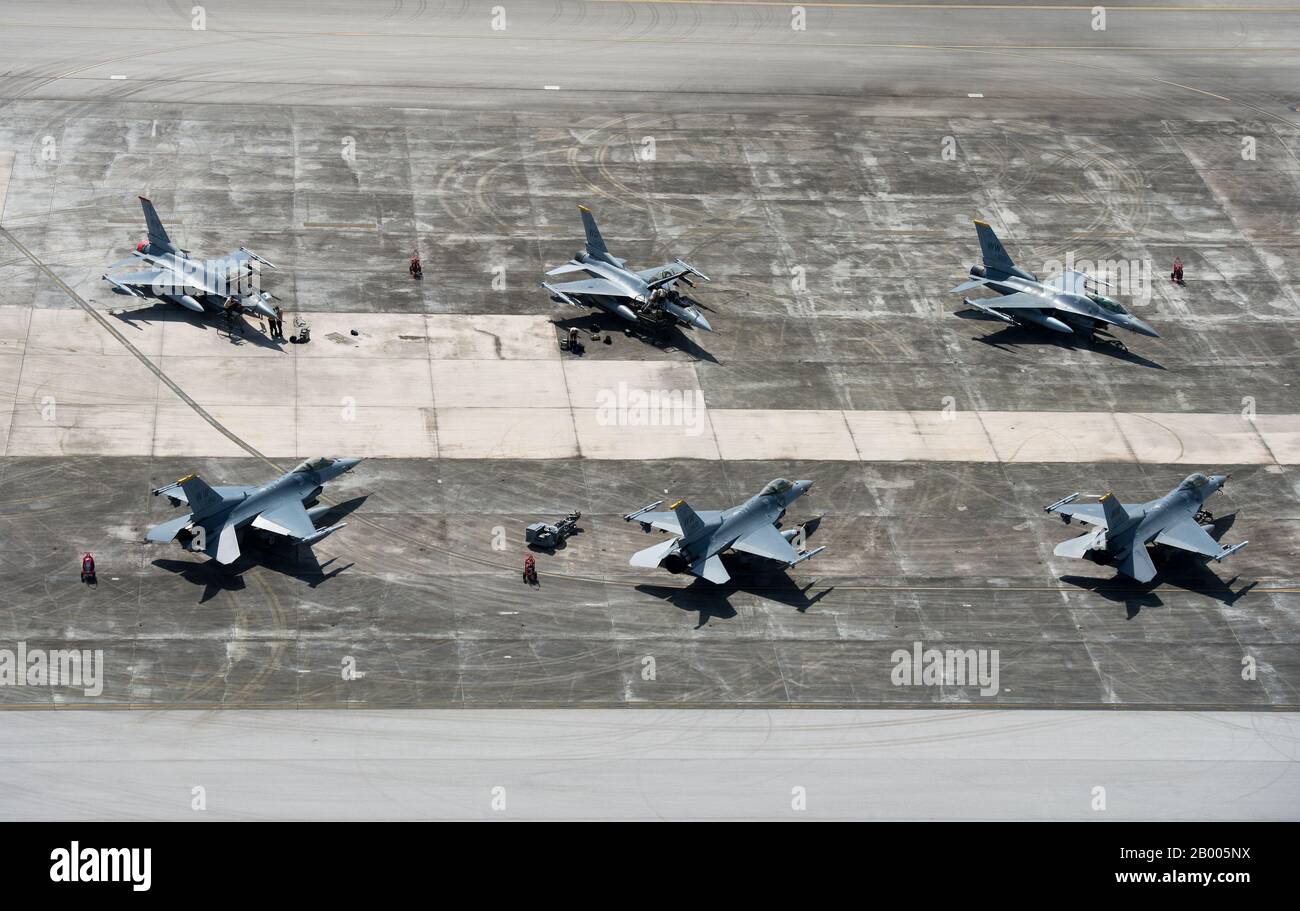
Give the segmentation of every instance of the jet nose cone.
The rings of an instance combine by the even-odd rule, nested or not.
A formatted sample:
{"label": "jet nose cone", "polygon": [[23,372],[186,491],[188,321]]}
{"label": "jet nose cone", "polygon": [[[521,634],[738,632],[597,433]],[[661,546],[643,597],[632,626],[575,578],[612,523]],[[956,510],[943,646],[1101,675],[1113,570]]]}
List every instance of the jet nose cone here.
{"label": "jet nose cone", "polygon": [[337,464],[341,467],[341,472],[348,472],[363,460],[360,458],[342,458],[337,460]]}
{"label": "jet nose cone", "polygon": [[1131,324],[1132,330],[1143,335],[1154,338],[1160,338],[1159,333],[1139,319],[1133,318]]}
{"label": "jet nose cone", "polygon": [[1211,476],[1211,481],[1216,489],[1223,487],[1231,475],[1215,475]]}
{"label": "jet nose cone", "polygon": [[810,489],[814,482],[811,480],[800,480],[794,483],[795,488],[800,495],[804,494]]}
{"label": "jet nose cone", "polygon": [[696,313],[695,316],[694,323],[697,328],[706,331],[713,331],[710,322],[701,314]]}

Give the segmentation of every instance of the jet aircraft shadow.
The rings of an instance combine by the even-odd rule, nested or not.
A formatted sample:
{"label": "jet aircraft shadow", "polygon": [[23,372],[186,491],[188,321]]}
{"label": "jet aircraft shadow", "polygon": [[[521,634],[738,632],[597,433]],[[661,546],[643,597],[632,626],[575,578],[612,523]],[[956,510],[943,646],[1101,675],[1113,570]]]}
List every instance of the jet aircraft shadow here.
{"label": "jet aircraft shadow", "polygon": [[[1240,577],[1235,575],[1225,581],[1211,569],[1212,558],[1164,546],[1158,545],[1149,549],[1158,575],[1148,583],[1140,583],[1120,574],[1106,579],[1075,575],[1060,576],[1061,581],[1095,593],[1113,602],[1125,604],[1128,619],[1133,619],[1145,607],[1161,607],[1164,603],[1155,591],[1164,586],[1210,597],[1229,607],[1250,592],[1258,583],[1253,581],[1233,591],[1232,587]],[[1236,513],[1217,518],[1208,531],[1216,541],[1235,524]]]}
{"label": "jet aircraft shadow", "polygon": [[1003,328],[983,336],[972,336],[972,340],[1002,350],[1010,350],[1021,345],[1051,346],[1066,350],[1083,350],[1097,353],[1139,366],[1162,371],[1166,369],[1160,364],[1113,344],[1086,341],[1045,330],[1035,330],[1020,326],[1011,326],[974,311],[958,311],[953,314],[960,318],[980,322],[995,323]]}
{"label": "jet aircraft shadow", "polygon": [[[731,577],[729,582],[719,585],[700,578],[684,576],[692,581],[685,587],[650,584],[637,585],[636,590],[672,604],[680,610],[699,614],[696,629],[702,628],[711,619],[733,619],[737,614],[729,599],[736,593],[752,595],[792,607],[802,614],[834,590],[834,585],[810,594],[817,582],[810,582],[801,587],[794,582],[783,565],[764,558],[737,552],[721,554],[720,559]],[[815,532],[822,518],[818,516],[804,523],[805,534],[808,538]]]}
{"label": "jet aircraft shadow", "polygon": [[[223,317],[208,312],[200,316],[177,305],[165,302],[155,302],[147,306],[132,310],[120,309],[109,310],[109,315],[139,331],[143,331],[139,324],[166,323],[187,323],[197,325],[205,331],[209,329],[224,333]],[[256,347],[282,351],[287,341],[274,340],[257,328],[257,323],[242,317],[246,332],[230,334],[228,339],[232,345],[250,344]]]}
{"label": "jet aircraft shadow", "polygon": [[677,324],[661,332],[655,332],[633,325],[610,314],[591,313],[581,316],[564,319],[553,319],[552,323],[564,333],[575,327],[582,333],[583,351],[574,354],[579,357],[584,356],[587,347],[605,342],[591,343],[590,338],[591,331],[599,326],[602,336],[622,335],[626,329],[642,342],[667,351],[681,351],[694,359],[716,364],[720,363],[717,358],[694,341],[691,333],[684,330]]}
{"label": "jet aircraft shadow", "polygon": [[[351,568],[355,563],[335,566],[335,557],[320,563],[311,547],[288,541],[281,537],[247,529],[240,535],[241,555],[233,564],[223,565],[214,559],[188,560],[162,558],[152,561],[152,565],[179,576],[194,585],[204,587],[199,602],[204,604],[224,591],[237,592],[245,589],[244,574],[252,569],[261,567],[301,581],[313,588]],[[333,506],[318,522],[320,528],[335,524],[363,504],[368,497],[360,496]]]}

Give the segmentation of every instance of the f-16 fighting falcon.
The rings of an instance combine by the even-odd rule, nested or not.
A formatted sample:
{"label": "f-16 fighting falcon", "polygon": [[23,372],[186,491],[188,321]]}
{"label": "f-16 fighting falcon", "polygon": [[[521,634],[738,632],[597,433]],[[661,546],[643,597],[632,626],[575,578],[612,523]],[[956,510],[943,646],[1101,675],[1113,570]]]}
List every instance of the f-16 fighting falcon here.
{"label": "f-16 fighting falcon", "polygon": [[585,250],[577,253],[571,261],[546,273],[551,276],[573,272],[585,272],[590,278],[556,285],[541,283],[556,301],[582,306],[585,302],[598,306],[628,322],[643,324],[649,328],[660,329],[677,323],[705,331],[712,331],[711,325],[696,306],[689,303],[677,289],[678,281],[692,288],[691,274],[708,282],[708,277],[682,260],[638,272],[628,268],[625,260],[610,255],[589,208],[579,205],[586,236]]}
{"label": "f-16 fighting falcon", "polygon": [[178,304],[194,312],[221,311],[232,298],[243,308],[253,310],[270,319],[275,319],[272,295],[258,291],[255,286],[254,262],[274,268],[273,264],[242,247],[218,259],[208,260],[195,259],[171,241],[151,201],[142,195],[140,199],[147,227],[147,238],[138,244],[132,258],[112,264],[110,270],[132,265],[148,267],[140,271],[115,275],[105,274],[101,277],[113,286],[114,292],[140,298],[152,298]]}
{"label": "f-16 fighting falcon", "polygon": [[[1068,270],[1043,282],[1035,275],[1016,266],[988,223],[976,219],[975,224],[982,252],[983,264],[970,268],[970,280],[952,289],[953,294],[984,286],[1004,296],[980,301],[963,298],[964,305],[1006,324],[1036,326],[1060,333],[1079,335],[1091,341],[1114,326],[1157,339],[1158,333],[1123,308],[1120,304],[1089,289],[1089,284],[1105,284],[1081,272]],[[1107,338],[1107,342],[1124,347],[1118,340]]]}
{"label": "f-16 fighting falcon", "polygon": [[688,573],[718,584],[726,583],[730,577],[718,555],[728,550],[736,550],[785,563],[789,568],[819,554],[825,547],[801,554],[792,544],[800,529],[778,530],[775,524],[785,513],[788,506],[811,487],[812,480],[791,481],[779,478],[768,483],[760,493],[739,506],[720,511],[695,511],[683,499],[673,503],[667,511],[653,512],[663,501],[658,501],[624,516],[625,521],[637,521],[647,533],[652,527],[679,536],[638,552],[630,559],[630,566],[654,568],[661,566],[673,573]]}
{"label": "f-16 fighting falcon", "polygon": [[151,492],[155,495],[165,494],[174,505],[189,504],[191,512],[154,527],[145,535],[148,542],[165,543],[180,538],[184,547],[215,557],[220,564],[231,564],[241,555],[237,534],[249,526],[311,546],[343,527],[345,523],[318,530],[314,524],[329,511],[328,505],[306,509],[306,503],[314,502],[326,483],[351,469],[362,460],[355,458],[331,459],[321,457],[304,461],[288,473],[263,486],[210,486],[194,474]]}
{"label": "f-16 fighting falcon", "polygon": [[1227,482],[1228,476],[1197,473],[1189,476],[1172,491],[1161,498],[1137,505],[1120,504],[1109,491],[1094,504],[1074,504],[1081,494],[1075,493],[1047,507],[1046,511],[1060,514],[1067,525],[1074,517],[1098,527],[1091,532],[1059,544],[1054,551],[1057,556],[1082,558],[1092,551],[1127,576],[1143,583],[1155,578],[1156,570],[1146,545],[1152,542],[1207,556],[1219,562],[1248,544],[1244,541],[1224,548],[1207,532],[1202,522],[1212,523],[1213,519],[1203,508],[1204,502]]}

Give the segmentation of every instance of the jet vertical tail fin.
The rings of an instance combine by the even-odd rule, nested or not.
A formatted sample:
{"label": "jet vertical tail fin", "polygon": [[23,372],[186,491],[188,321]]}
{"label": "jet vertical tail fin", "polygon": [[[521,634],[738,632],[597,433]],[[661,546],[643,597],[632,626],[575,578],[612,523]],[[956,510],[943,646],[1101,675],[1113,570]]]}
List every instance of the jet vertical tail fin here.
{"label": "jet vertical tail fin", "polygon": [[1121,530],[1131,523],[1132,517],[1122,504],[1116,499],[1112,493],[1108,492],[1100,498],[1100,502],[1106,522],[1107,531],[1112,537],[1117,532]]}
{"label": "jet vertical tail fin", "polygon": [[1006,273],[1010,273],[1016,270],[1016,266],[992,228],[987,222],[976,220],[975,225],[981,249],[984,266],[988,269],[995,270]]}
{"label": "jet vertical tail fin", "polygon": [[141,203],[147,227],[149,244],[162,247],[170,246],[171,242],[152,203],[148,198],[142,196],[138,198]]}
{"label": "jet vertical tail fin", "polygon": [[608,250],[597,226],[591,210],[585,206],[579,205],[586,238],[586,249],[589,254],[607,254]]}
{"label": "jet vertical tail fin", "polygon": [[222,496],[204,481],[195,475],[191,475],[176,482],[184,492],[192,511],[192,515],[195,520],[203,519],[220,511],[225,502]]}
{"label": "jet vertical tail fin", "polygon": [[682,541],[688,542],[693,540],[705,532],[707,527],[705,522],[701,518],[683,499],[676,502],[669,507],[676,516],[683,535]]}

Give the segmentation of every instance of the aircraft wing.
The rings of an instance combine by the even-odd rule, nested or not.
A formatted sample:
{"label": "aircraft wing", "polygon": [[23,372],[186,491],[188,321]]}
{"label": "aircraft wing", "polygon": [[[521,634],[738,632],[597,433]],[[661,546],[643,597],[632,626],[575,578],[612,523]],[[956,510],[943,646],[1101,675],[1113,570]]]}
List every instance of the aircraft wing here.
{"label": "aircraft wing", "polygon": [[1090,279],[1084,272],[1072,271],[1065,271],[1042,282],[1043,286],[1062,292],[1074,294],[1087,294],[1086,283]]}
{"label": "aircraft wing", "polygon": [[799,555],[794,548],[773,525],[764,525],[732,543],[732,549],[752,554],[788,564],[798,559]]}
{"label": "aircraft wing", "polygon": [[1225,550],[1207,531],[1189,516],[1167,527],[1157,535],[1155,542],[1187,551],[1213,557],[1218,556]]}
{"label": "aircraft wing", "polygon": [[170,285],[170,271],[156,270],[136,272],[113,276],[113,280],[120,284],[132,286],[144,286],[151,287],[161,279],[165,285]]}
{"label": "aircraft wing", "polygon": [[252,522],[253,527],[291,538],[301,540],[316,534],[316,530],[302,503],[295,499],[264,511]]}
{"label": "aircraft wing", "polygon": [[[1104,507],[1099,503],[1070,503],[1053,509],[1052,512],[1071,517],[1097,526],[1106,527],[1107,523],[1104,514]],[[1141,511],[1147,504],[1121,504],[1123,510],[1131,514]]]}
{"label": "aircraft wing", "polygon": [[1030,309],[1060,309],[1054,300],[1026,292],[1021,291],[998,298],[992,298],[979,301],[991,308],[999,310]]}
{"label": "aircraft wing", "polygon": [[550,270],[545,273],[548,275],[556,275],[581,271],[585,271],[586,267],[582,264],[575,261],[569,261],[569,262]]}
{"label": "aircraft wing", "polygon": [[[683,534],[677,515],[671,511],[661,511],[640,514],[633,520],[639,523],[649,525],[657,529],[679,536]],[[706,525],[714,525],[720,520],[721,512],[716,510],[704,510],[695,512]]]}
{"label": "aircraft wing", "polygon": [[586,280],[565,283],[552,286],[554,290],[569,295],[607,296],[624,298],[628,297],[627,293],[616,285],[604,278],[591,278]]}
{"label": "aircraft wing", "polygon": [[[238,499],[251,492],[257,490],[257,486],[213,486],[212,489],[223,499]],[[178,485],[161,488],[159,492],[164,494],[171,500],[178,504],[188,503],[185,491]]]}

